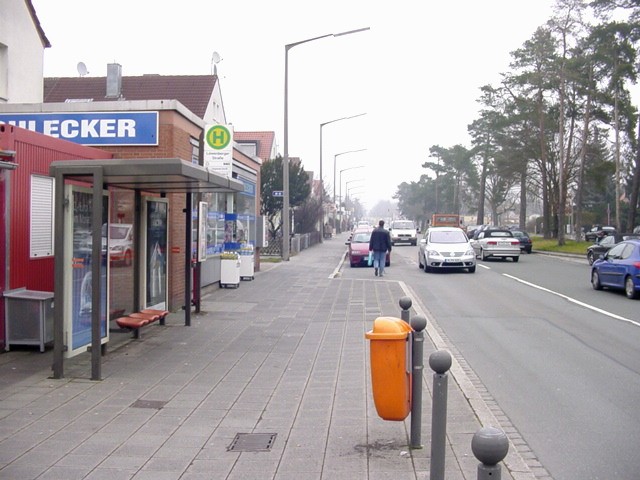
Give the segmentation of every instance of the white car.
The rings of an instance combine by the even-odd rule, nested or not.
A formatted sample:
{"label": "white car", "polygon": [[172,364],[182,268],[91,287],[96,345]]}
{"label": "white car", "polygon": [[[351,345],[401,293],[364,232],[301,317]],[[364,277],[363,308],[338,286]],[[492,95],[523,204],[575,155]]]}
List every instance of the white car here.
{"label": "white car", "polygon": [[515,262],[519,262],[520,250],[520,241],[515,237],[511,231],[504,229],[494,229],[490,228],[480,232],[476,239],[471,242],[476,255],[484,261],[488,258],[492,257],[501,258],[510,258]]}
{"label": "white car", "polygon": [[469,239],[464,231],[458,227],[429,227],[419,242],[418,261],[419,267],[424,269],[425,272],[456,269],[460,270],[465,269],[470,273],[476,272],[476,256]]}
{"label": "white car", "polygon": [[400,243],[408,243],[415,246],[417,242],[418,231],[413,221],[407,220],[393,220],[389,226],[389,230],[391,237],[392,245]]}

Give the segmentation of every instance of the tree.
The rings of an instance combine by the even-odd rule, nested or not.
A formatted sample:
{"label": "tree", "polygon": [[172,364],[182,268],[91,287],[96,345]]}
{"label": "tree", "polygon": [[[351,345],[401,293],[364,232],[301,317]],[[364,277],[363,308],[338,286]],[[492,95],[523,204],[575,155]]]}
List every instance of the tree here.
{"label": "tree", "polygon": [[[276,238],[280,233],[282,225],[282,221],[281,214],[283,206],[283,197],[273,197],[273,191],[283,191],[283,158],[279,155],[274,159],[268,160],[262,164],[261,171],[261,215],[267,216],[271,238]],[[300,161],[289,159],[289,202],[291,209],[300,205],[309,197],[311,189],[309,182],[309,177],[302,167]]]}

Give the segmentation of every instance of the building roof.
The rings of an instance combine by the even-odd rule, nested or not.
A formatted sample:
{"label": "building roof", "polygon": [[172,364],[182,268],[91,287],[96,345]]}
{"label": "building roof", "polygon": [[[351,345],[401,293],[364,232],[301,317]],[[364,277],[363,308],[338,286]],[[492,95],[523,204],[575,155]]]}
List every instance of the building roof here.
{"label": "building roof", "polygon": [[44,48],[50,48],[51,45],[43,30],[31,0],[25,0],[25,3],[41,41]]}
{"label": "building roof", "polygon": [[256,144],[256,156],[265,161],[270,160],[272,156],[271,152],[273,151],[275,136],[275,132],[271,131],[260,131],[246,132],[234,131],[234,140],[238,143],[252,143]]}
{"label": "building roof", "polygon": [[44,103],[61,103],[71,100],[100,101],[145,100],[177,100],[193,113],[200,118],[204,117],[216,83],[219,78],[215,75],[144,75],[140,76],[122,76],[121,96],[117,98],[110,98],[106,97],[107,83],[107,77],[50,77],[44,79]]}

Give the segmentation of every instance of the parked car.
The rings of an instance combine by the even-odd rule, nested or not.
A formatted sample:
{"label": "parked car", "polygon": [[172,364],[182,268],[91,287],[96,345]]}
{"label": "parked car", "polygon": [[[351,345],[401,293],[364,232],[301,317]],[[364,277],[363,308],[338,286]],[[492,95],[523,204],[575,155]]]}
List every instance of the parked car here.
{"label": "parked car", "polygon": [[615,234],[606,236],[600,240],[600,241],[589,246],[586,253],[589,265],[591,265],[602,255],[603,255],[619,242],[635,238],[640,240],[640,233],[622,234],[615,233]]}
{"label": "parked car", "polygon": [[608,235],[616,233],[615,227],[611,226],[603,226],[597,225],[592,227],[589,231],[585,233],[585,240],[589,242],[595,242],[603,238]]}
{"label": "parked car", "polygon": [[407,243],[414,246],[417,245],[418,230],[414,222],[410,220],[395,220],[390,223],[389,228],[392,244],[393,245],[400,243]]}
{"label": "parked car", "polygon": [[517,238],[520,244],[520,248],[521,252],[525,252],[531,255],[532,251],[532,241],[528,233],[522,230],[516,229],[510,229],[513,235],[513,236]]}
{"label": "parked car", "polygon": [[478,234],[477,239],[470,241],[476,256],[484,260],[492,257],[501,258],[510,258],[515,262],[519,262],[520,248],[520,244],[517,238],[515,238],[510,230],[504,229],[487,229],[482,231]]}
{"label": "parked car", "polygon": [[[353,237],[349,241],[345,242],[348,247],[348,254],[349,262],[351,267],[364,266],[368,266],[369,244],[371,236],[371,230],[367,231],[354,233]],[[387,252],[385,266],[390,266],[390,252]]]}
{"label": "parked car", "polygon": [[466,269],[470,273],[474,273],[476,269],[476,264],[475,253],[466,234],[461,228],[455,227],[430,227],[419,241],[418,262],[420,268],[424,268],[424,272],[437,271],[435,270]]}
{"label": "parked car", "polygon": [[620,242],[614,246],[599,259],[595,260],[591,268],[591,279],[592,287],[596,290],[600,290],[604,287],[623,290],[628,298],[635,299],[640,297],[640,239],[631,239]]}

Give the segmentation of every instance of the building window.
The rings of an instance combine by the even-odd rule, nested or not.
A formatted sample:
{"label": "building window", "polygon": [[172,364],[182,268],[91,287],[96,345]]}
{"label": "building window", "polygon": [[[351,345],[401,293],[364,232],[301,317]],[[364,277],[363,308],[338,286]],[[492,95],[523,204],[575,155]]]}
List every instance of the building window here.
{"label": "building window", "polygon": [[197,164],[199,164],[199,144],[198,140],[192,137],[190,137],[190,142],[192,149],[191,155],[191,159],[192,163]]}
{"label": "building window", "polygon": [[53,255],[54,243],[53,227],[54,227],[54,214],[53,210],[54,200],[54,179],[50,177],[31,175],[30,225],[30,257],[37,258]]}

